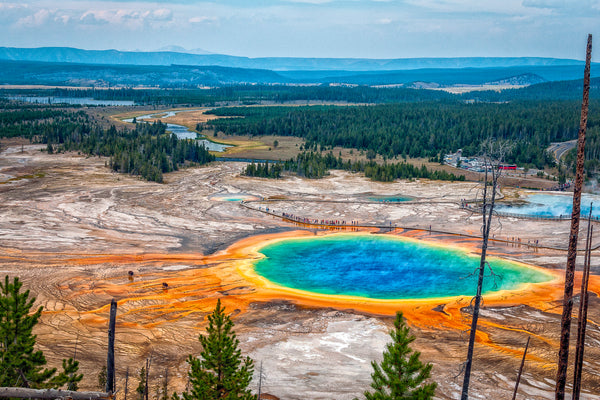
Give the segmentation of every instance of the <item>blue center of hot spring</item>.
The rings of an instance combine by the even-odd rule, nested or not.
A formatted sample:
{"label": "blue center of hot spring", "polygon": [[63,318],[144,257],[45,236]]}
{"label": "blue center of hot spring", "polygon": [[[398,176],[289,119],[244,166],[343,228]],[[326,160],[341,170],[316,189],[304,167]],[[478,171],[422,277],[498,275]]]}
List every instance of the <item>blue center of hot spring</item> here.
{"label": "blue center of hot spring", "polygon": [[[259,252],[266,256],[255,263],[255,271],[272,282],[286,287],[323,294],[355,296],[378,299],[419,299],[460,296],[474,296],[476,292],[477,272],[480,257],[455,249],[429,245],[397,237],[374,235],[337,235],[311,238],[289,239],[262,247]],[[489,262],[496,276],[492,278],[486,268],[483,294],[501,290],[516,290],[526,283],[537,283],[551,280],[552,276],[541,271],[502,259],[490,258]]]}

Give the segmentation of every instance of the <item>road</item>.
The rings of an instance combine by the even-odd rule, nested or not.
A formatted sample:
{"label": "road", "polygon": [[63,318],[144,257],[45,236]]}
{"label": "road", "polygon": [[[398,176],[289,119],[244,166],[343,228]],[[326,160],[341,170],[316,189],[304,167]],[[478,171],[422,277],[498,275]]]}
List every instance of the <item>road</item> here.
{"label": "road", "polygon": [[553,143],[548,147],[547,151],[553,153],[557,162],[564,156],[566,152],[576,147],[577,143],[577,139],[565,142]]}

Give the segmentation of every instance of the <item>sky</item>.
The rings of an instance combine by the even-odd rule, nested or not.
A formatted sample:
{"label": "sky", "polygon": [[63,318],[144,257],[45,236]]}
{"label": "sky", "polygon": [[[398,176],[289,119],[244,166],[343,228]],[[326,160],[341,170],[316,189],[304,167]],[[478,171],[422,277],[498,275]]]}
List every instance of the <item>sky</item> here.
{"label": "sky", "polygon": [[[0,46],[23,47],[65,46],[89,49],[107,49],[152,51],[170,46],[178,46],[188,50],[201,49],[214,53],[253,57],[331,57],[376,58],[446,57],[514,57],[527,56],[584,59],[587,34],[592,32],[600,41],[600,0],[212,0],[164,0],[160,1],[118,0],[60,0],[0,0]],[[600,56],[594,56],[593,61],[600,60]]]}

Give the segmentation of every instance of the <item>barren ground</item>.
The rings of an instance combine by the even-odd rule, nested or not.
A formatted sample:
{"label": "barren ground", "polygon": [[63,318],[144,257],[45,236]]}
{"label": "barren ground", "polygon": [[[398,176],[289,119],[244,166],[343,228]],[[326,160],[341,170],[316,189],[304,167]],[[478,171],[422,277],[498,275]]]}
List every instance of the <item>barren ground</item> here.
{"label": "barren ground", "polygon": [[[364,225],[396,225],[407,229],[397,229],[392,233],[475,249],[481,218],[458,208],[459,200],[475,198],[478,188],[476,183],[418,182],[374,183],[359,175],[336,171],[323,180],[306,180],[293,177],[277,180],[240,177],[241,163],[216,163],[167,175],[165,184],[156,184],[109,172],[104,159],[68,154],[47,155],[34,145],[4,145],[0,154],[0,270],[6,274],[20,277],[45,310],[37,330],[38,344],[54,367],[76,349],[85,376],[82,388],[94,389],[106,352],[107,305],[113,297],[119,301],[116,353],[119,395],[122,399],[125,370],[130,369],[129,394],[137,387],[137,373],[147,357],[151,357],[151,398],[158,393],[165,370],[169,369],[170,390],[185,388],[188,354],[199,354],[198,336],[206,326],[205,316],[213,309],[217,298],[221,298],[234,320],[243,351],[264,369],[264,391],[284,399],[352,399],[369,386],[372,360],[381,358],[396,307],[305,298],[266,288],[244,279],[234,266],[248,258],[245,247],[281,234],[326,234],[327,230],[297,225],[254,209],[261,207],[317,219],[357,220]],[[497,399],[510,397],[527,335],[533,339],[520,390],[520,398],[543,399],[552,398],[560,319],[561,282],[484,304],[471,387],[472,399]],[[397,304],[406,314],[423,360],[434,363],[433,377],[438,383],[438,399],[458,399],[462,378],[459,371],[465,358],[469,315],[465,309],[469,299],[458,299],[435,304]],[[502,218],[494,227],[495,239],[521,238],[521,246],[500,241],[492,242],[491,253],[554,270],[564,268],[569,223]],[[584,377],[585,398],[600,397],[600,312],[598,306],[599,268],[592,258],[593,276]],[[379,203],[366,200],[370,195],[404,194],[417,198],[411,203]],[[225,200],[228,194],[242,193],[267,200],[261,203],[242,204]],[[515,198],[518,190],[504,188],[504,196]],[[537,239],[542,247],[536,250],[524,244]]]}

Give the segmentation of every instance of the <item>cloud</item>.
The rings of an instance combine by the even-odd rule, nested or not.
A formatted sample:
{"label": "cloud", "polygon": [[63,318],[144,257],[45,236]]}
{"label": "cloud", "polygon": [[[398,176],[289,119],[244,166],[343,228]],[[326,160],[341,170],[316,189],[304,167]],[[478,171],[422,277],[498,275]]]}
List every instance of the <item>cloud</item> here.
{"label": "cloud", "polygon": [[64,23],[62,24],[67,24],[70,22],[71,18],[70,16],[66,15],[55,16],[55,21],[60,22]]}
{"label": "cloud", "polygon": [[536,9],[541,11],[545,11],[553,15],[560,15],[570,19],[577,18],[586,18],[593,15],[596,16],[600,10],[600,1],[596,0],[578,0],[576,5],[575,3],[567,0],[523,0],[521,5],[525,8]]}
{"label": "cloud", "polygon": [[172,11],[168,9],[162,8],[161,9],[141,11],[124,9],[90,10],[83,13],[79,19],[80,22],[85,25],[98,25],[107,24],[128,26],[130,28],[136,28],[149,23],[156,22],[167,22],[172,21],[173,17]]}
{"label": "cloud", "polygon": [[40,26],[44,24],[53,17],[54,12],[47,9],[41,9],[33,14],[23,17],[18,20],[16,24],[19,26],[29,27],[33,27]]}
{"label": "cloud", "polygon": [[571,43],[588,32],[597,33],[600,0],[201,0],[0,0],[0,45],[31,47],[43,45],[68,45],[89,48],[151,48],[175,43],[187,48],[193,48],[210,42],[211,51],[242,55],[371,56],[389,58],[400,56],[543,54],[570,57],[578,56]]}
{"label": "cloud", "polygon": [[26,5],[21,4],[17,3],[0,3],[0,10],[4,11],[9,10],[19,9],[28,8],[28,6]]}
{"label": "cloud", "polygon": [[194,16],[196,17],[189,18],[188,22],[195,24],[209,23],[216,22],[218,19],[216,17],[202,16]]}
{"label": "cloud", "polygon": [[448,19],[450,15],[477,15],[479,18],[484,17],[488,17],[493,14],[498,15],[510,15],[516,13],[522,12],[524,8],[522,2],[531,0],[486,0],[482,1],[472,0],[404,0],[404,8],[410,5],[415,13],[423,17],[423,13],[431,13],[435,15],[440,15],[444,14]]}
{"label": "cloud", "polygon": [[173,19],[173,14],[171,10],[170,9],[166,9],[162,8],[164,9],[159,9],[152,11],[152,18],[157,21],[169,21]]}
{"label": "cloud", "polygon": [[92,25],[101,24],[122,24],[125,20],[130,18],[132,13],[126,10],[90,10],[83,13],[80,18],[80,22],[87,25],[88,24]]}
{"label": "cloud", "polygon": [[314,4],[316,5],[330,3],[334,1],[332,0],[285,0],[285,2],[294,3]]}
{"label": "cloud", "polygon": [[561,9],[566,7],[567,5],[565,0],[523,0],[522,5],[525,7],[537,8],[546,9]]}
{"label": "cloud", "polygon": [[89,12],[85,12],[79,19],[80,20],[78,21],[84,25],[103,25],[108,23],[108,21],[100,16],[98,17],[97,17],[95,12],[91,11],[87,11]]}
{"label": "cloud", "polygon": [[9,3],[0,3],[0,21],[4,26],[8,26],[14,24],[22,19],[24,23],[25,22],[24,18],[28,17],[33,15],[34,13],[27,4]]}

